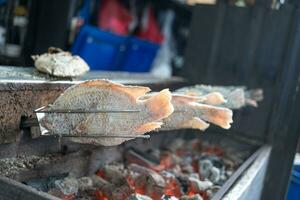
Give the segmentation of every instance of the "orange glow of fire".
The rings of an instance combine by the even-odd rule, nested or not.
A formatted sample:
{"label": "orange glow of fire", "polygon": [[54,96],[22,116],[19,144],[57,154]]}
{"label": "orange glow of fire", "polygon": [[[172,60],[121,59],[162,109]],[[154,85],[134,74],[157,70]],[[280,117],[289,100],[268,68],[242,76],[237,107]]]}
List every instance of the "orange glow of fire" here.
{"label": "orange glow of fire", "polygon": [[168,180],[164,190],[165,195],[179,197],[182,195],[181,191],[180,186],[176,180]]}
{"label": "orange glow of fire", "polygon": [[105,179],[105,173],[103,169],[99,169],[96,173],[96,175],[104,179]]}
{"label": "orange glow of fire", "polygon": [[191,191],[190,187],[187,193],[188,196],[192,196],[198,194],[202,197],[203,200],[209,200],[209,198],[205,191],[198,191],[196,192],[192,190]]}
{"label": "orange glow of fire", "polygon": [[98,200],[108,200],[110,199],[106,197],[103,192],[97,189],[95,193],[95,195],[97,199]]}
{"label": "orange glow of fire", "polygon": [[[179,148],[174,155],[172,152],[162,152],[160,156],[160,163],[157,165],[141,165],[159,173],[163,170],[173,169],[178,166],[177,159],[173,155],[182,156],[189,156],[193,159],[191,163],[194,173],[200,173],[199,168],[199,160],[194,156],[195,154],[188,151],[185,151]],[[176,178],[168,177],[163,177],[167,183],[163,189],[162,193],[168,196],[173,196],[179,198],[184,195],[192,196],[198,194],[205,200],[210,199],[205,191],[199,191],[199,189],[193,188],[191,184],[188,187],[188,191],[185,193],[183,192],[180,184]],[[155,200],[161,199],[161,194],[157,194],[155,190],[150,192],[146,184],[142,182],[137,179],[135,174],[128,174],[126,178],[128,184],[135,193],[149,196]],[[204,148],[199,142],[192,143],[192,147],[194,151],[202,151],[210,155],[223,156],[224,154],[223,150],[217,146],[208,147]],[[110,200],[101,190],[97,189],[96,192],[96,200]],[[96,175],[106,180],[105,170],[101,169],[97,171]],[[69,198],[65,198],[62,200],[73,200],[73,196]]]}
{"label": "orange glow of fire", "polygon": [[204,152],[205,152],[209,155],[215,155],[221,157],[225,154],[224,153],[222,149],[220,147],[216,146],[211,146],[213,147],[209,147],[205,148]]}

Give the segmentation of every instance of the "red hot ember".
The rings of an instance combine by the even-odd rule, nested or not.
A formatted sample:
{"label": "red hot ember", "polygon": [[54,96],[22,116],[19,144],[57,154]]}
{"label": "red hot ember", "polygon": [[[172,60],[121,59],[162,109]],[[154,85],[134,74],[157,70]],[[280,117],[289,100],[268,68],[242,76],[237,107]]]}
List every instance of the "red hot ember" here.
{"label": "red hot ember", "polygon": [[[240,163],[237,161],[245,159],[241,157],[236,158],[226,152],[226,148],[219,146],[207,144],[198,139],[187,141],[178,139],[169,144],[169,148],[164,147],[160,150],[155,149],[146,153],[135,149],[130,149],[124,152],[124,163],[118,162],[105,165],[98,170],[95,175],[89,177],[79,178],[67,177],[61,180],[56,189],[60,191],[58,194],[65,194],[64,199],[74,200],[85,191],[85,194],[92,194],[92,197],[86,199],[107,200],[197,200],[207,200],[211,199]],[[86,183],[89,185],[84,187],[82,183]]]}

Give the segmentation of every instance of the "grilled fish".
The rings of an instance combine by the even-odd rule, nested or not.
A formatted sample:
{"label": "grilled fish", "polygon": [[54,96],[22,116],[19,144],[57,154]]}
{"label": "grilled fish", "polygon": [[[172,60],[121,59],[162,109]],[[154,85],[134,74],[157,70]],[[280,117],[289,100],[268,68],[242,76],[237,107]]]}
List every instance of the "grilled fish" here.
{"label": "grilled fish", "polygon": [[[188,128],[204,130],[208,128],[210,123],[214,124],[221,127],[225,129],[229,129],[231,125],[229,125],[233,122],[232,117],[233,114],[231,110],[227,108],[215,106],[204,104],[210,100],[216,103],[225,102],[224,98],[218,93],[212,93],[202,96],[191,96],[178,94],[174,93],[172,96],[172,103],[174,107],[174,112],[168,117],[162,120],[163,124],[161,129],[166,130],[171,130]],[[151,93],[143,97],[145,99],[149,98],[156,93]],[[209,96],[210,98],[206,98]]]}
{"label": "grilled fish", "polygon": [[246,90],[246,88],[242,86],[218,86],[198,85],[194,85],[196,86],[184,87],[179,89],[174,92],[178,93],[183,94],[191,96],[199,96],[208,95],[216,92],[220,94],[227,100],[222,103],[220,100],[220,102],[216,104],[216,102],[209,100],[208,99],[205,103],[210,105],[218,105],[232,109],[239,109],[243,107],[248,105],[252,106],[257,107],[257,102],[262,100],[263,98],[263,91],[260,89],[250,90]]}
{"label": "grilled fish", "polygon": [[[174,110],[171,101],[171,94],[168,89],[163,90],[150,98],[146,100],[140,100],[139,98],[151,90],[147,87],[131,86],[126,86],[105,80],[94,80],[78,84],[67,89],[61,96],[56,99],[52,106],[53,109],[67,109],[106,110],[110,111],[117,110],[138,110],[138,113],[100,113],[76,114],[48,113],[42,120],[42,125],[47,129],[53,133],[58,134],[85,135],[92,134],[121,135],[139,135],[161,127],[162,123],[160,121],[164,118],[168,117]],[[120,144],[129,139],[117,138],[72,138],[71,140],[81,143],[90,143],[108,146]]]}

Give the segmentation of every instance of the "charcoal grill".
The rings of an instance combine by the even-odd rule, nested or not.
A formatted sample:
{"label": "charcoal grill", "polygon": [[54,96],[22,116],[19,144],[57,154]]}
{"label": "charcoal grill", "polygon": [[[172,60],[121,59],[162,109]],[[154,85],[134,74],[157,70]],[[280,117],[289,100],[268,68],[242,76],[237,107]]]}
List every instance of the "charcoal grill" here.
{"label": "charcoal grill", "polygon": [[175,89],[187,84],[185,81],[179,78],[163,79],[155,78],[148,75],[137,74],[93,72],[79,79],[71,80],[66,79],[60,80],[42,75],[37,72],[32,68],[8,67],[0,67],[0,87],[1,99],[0,104],[2,111],[0,118],[1,129],[0,130],[0,158],[10,158],[18,156],[29,156],[33,155],[42,156],[50,153],[59,155],[59,159],[52,164],[41,165],[37,168],[23,172],[17,173],[10,178],[1,177],[0,180],[0,199],[58,199],[46,193],[38,191],[21,183],[31,179],[59,175],[59,174],[70,173],[82,176],[87,174],[94,173],[101,163],[111,162],[121,158],[121,154],[126,148],[142,146],[141,148],[165,146],[173,139],[181,137],[185,139],[198,138],[204,141],[209,141],[213,144],[217,144],[221,142],[231,146],[237,152],[247,150],[248,154],[244,161],[213,197],[214,200],[221,199],[258,199],[262,191],[264,178],[270,153],[271,147],[262,142],[234,134],[231,134],[231,130],[225,131],[215,128],[211,128],[204,134],[191,130],[175,131],[152,133],[150,140],[136,139],[117,147],[95,147],[87,145],[72,143],[66,138],[61,138],[53,136],[42,136],[38,127],[22,127],[22,122],[27,121],[35,117],[33,110],[50,103],[69,86],[84,80],[96,78],[105,78],[125,84],[131,84],[148,86],[155,90],[166,88]]}
{"label": "charcoal grill", "polygon": [[[285,198],[296,148],[299,138],[299,118],[300,102],[299,89],[300,60],[299,56],[300,48],[300,11],[297,3],[289,2],[278,9],[271,9],[269,1],[257,1],[254,6],[242,7],[233,6],[220,2],[215,6],[203,5],[196,5],[193,9],[193,14],[190,26],[190,33],[185,54],[185,65],[182,71],[182,76],[195,83],[200,83],[212,85],[243,85],[254,88],[261,87],[264,91],[264,100],[258,109],[246,108],[236,113],[233,126],[231,131],[234,135],[267,143],[272,147],[269,163],[263,186],[263,193],[261,199],[281,200]],[[257,199],[249,197],[245,199]]]}

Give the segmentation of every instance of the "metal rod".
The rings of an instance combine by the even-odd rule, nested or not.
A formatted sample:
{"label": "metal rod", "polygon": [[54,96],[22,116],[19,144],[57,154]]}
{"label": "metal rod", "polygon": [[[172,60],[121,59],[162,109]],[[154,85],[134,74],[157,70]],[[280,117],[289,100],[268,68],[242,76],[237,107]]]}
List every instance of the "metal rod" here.
{"label": "metal rod", "polygon": [[51,110],[38,111],[35,113],[61,113],[76,114],[93,113],[134,113],[141,112],[138,110],[87,110],[79,109],[75,110],[65,109],[53,109]]}
{"label": "metal rod", "polygon": [[92,110],[78,109],[55,109],[45,110],[46,107],[50,107],[49,106],[45,106],[35,110],[34,112],[37,113],[61,113],[76,114],[93,113],[136,113],[141,111],[139,110],[131,110],[127,109],[123,110],[100,110],[96,109]]}
{"label": "metal rod", "polygon": [[96,134],[80,135],[76,135],[62,134],[58,134],[59,136],[64,137],[70,137],[87,138],[99,138],[103,137],[112,138],[140,138],[149,139],[150,137],[150,135],[112,135]]}

